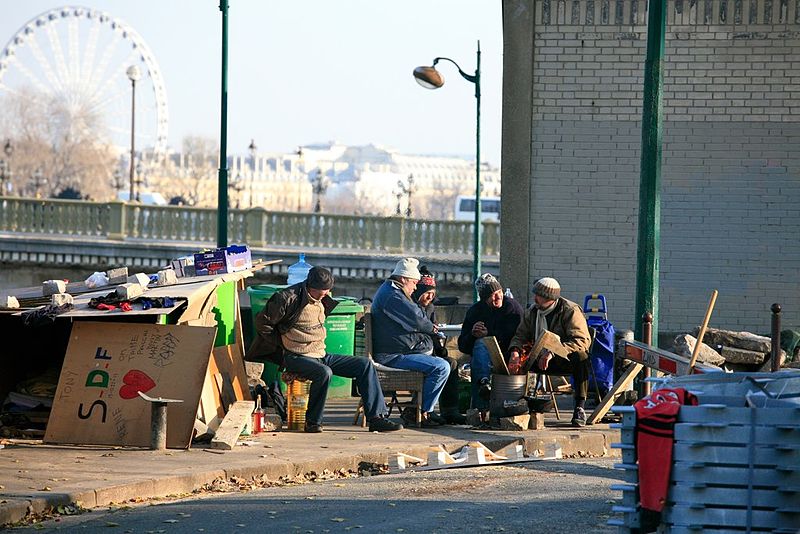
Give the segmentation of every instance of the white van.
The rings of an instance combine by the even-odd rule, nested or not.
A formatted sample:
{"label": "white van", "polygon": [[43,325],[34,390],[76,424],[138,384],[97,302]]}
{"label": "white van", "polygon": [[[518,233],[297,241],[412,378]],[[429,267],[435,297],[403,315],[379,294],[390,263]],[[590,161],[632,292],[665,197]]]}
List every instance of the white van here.
{"label": "white van", "polygon": [[[468,221],[474,221],[475,217],[475,196],[458,196],[456,200],[455,209],[455,220]],[[499,221],[500,217],[500,209],[501,201],[500,197],[481,197],[481,217],[482,221]]]}
{"label": "white van", "polygon": [[[141,204],[148,205],[166,206],[167,202],[161,194],[156,192],[142,192],[138,194]],[[117,197],[120,201],[128,202],[129,196],[129,191],[119,191]]]}

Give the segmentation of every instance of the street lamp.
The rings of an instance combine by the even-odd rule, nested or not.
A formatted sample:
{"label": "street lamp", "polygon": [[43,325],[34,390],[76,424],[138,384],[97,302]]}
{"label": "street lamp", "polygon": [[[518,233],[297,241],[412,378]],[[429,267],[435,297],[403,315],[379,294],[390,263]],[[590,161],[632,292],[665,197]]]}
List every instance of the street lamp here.
{"label": "street lamp", "polygon": [[249,207],[252,208],[253,206],[253,190],[256,174],[256,163],[257,147],[255,144],[254,139],[252,139],[248,149],[251,161],[251,167],[252,173],[250,182],[249,203]]}
{"label": "street lamp", "polygon": [[40,188],[44,185],[46,185],[48,181],[43,177],[43,174],[40,168],[36,168],[33,175],[33,179],[35,191],[35,195],[36,199],[41,198]]}
{"label": "street lamp", "polygon": [[135,167],[136,177],[135,181],[136,185],[136,194],[135,198],[136,202],[140,202],[141,198],[140,194],[143,181],[144,181],[142,177],[143,171],[143,167],[140,159],[137,163]]}
{"label": "street lamp", "polygon": [[326,178],[322,173],[321,169],[318,169],[314,183],[314,192],[316,195],[316,202],[314,210],[315,213],[321,213],[321,196],[325,194],[328,187],[328,183]]}
{"label": "street lamp", "polygon": [[134,183],[135,161],[135,143],[134,139],[135,131],[135,97],[136,83],[141,77],[141,71],[137,65],[132,65],[126,70],[126,74],[131,83],[132,88],[131,109],[131,139],[130,162],[129,179],[130,185],[129,198],[129,202],[134,201]]}
{"label": "street lamp", "polygon": [[397,210],[396,215],[400,215],[402,214],[400,206],[400,202],[403,195],[407,196],[406,218],[410,218],[412,214],[412,208],[411,201],[414,188],[414,181],[413,174],[409,174],[407,180],[407,184],[404,184],[402,180],[398,180],[397,185],[398,191],[396,195],[397,197]]}
{"label": "street lamp", "polygon": [[[476,169],[474,237],[473,250],[473,279],[476,280],[481,275],[481,202],[480,197],[481,193],[480,172],[480,100],[481,96],[480,87],[480,43],[478,40],[476,55],[476,69],[473,76],[463,71],[457,63],[450,58],[442,57],[434,58],[432,66],[421,66],[414,69],[413,75],[418,84],[427,89],[439,89],[444,83],[444,77],[434,68],[440,60],[445,60],[455,65],[461,77],[475,85],[476,111],[476,159],[475,163]],[[479,298],[477,289],[473,289],[473,298],[476,303]]]}
{"label": "street lamp", "polygon": [[11,169],[11,157],[13,153],[13,146],[10,140],[7,139],[3,149],[5,159],[0,159],[0,196],[4,196],[9,189],[10,191]]}
{"label": "street lamp", "polygon": [[243,177],[237,174],[236,178],[232,182],[228,184],[230,188],[234,190],[236,194],[236,202],[235,209],[240,209],[240,202],[241,192],[244,188]]}

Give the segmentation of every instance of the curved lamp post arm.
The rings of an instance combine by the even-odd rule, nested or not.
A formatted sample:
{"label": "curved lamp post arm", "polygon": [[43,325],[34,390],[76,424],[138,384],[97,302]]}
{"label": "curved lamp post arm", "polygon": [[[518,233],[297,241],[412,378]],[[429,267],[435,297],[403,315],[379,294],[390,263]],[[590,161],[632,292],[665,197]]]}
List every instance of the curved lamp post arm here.
{"label": "curved lamp post arm", "polygon": [[480,80],[480,73],[478,69],[474,75],[467,74],[454,60],[446,57],[438,57],[433,60],[432,66],[436,66],[439,61],[443,60],[448,61],[454,65],[457,69],[459,73],[463,78],[472,83],[476,85],[476,91],[479,86]]}

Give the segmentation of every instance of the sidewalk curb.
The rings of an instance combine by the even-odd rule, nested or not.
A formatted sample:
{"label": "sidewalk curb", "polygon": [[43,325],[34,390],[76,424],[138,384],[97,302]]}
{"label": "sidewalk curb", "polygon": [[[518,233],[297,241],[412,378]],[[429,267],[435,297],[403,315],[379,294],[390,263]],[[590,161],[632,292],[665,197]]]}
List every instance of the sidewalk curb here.
{"label": "sidewalk curb", "polygon": [[[32,496],[28,499],[22,498],[11,498],[0,503],[0,528],[22,520],[32,514],[41,513],[52,507],[79,502],[85,509],[117,504],[133,499],[149,499],[189,493],[219,478],[228,480],[232,477],[249,478],[259,476],[276,480],[283,476],[291,477],[326,470],[356,470],[361,462],[387,463],[389,453],[386,446],[382,446],[351,455],[335,454],[313,460],[296,462],[273,459],[248,464],[227,469],[213,469],[179,475],[168,475],[91,489],[77,489],[73,491]],[[591,433],[570,432],[548,437],[538,437],[538,433],[522,436],[495,437],[480,441],[490,449],[496,450],[513,443],[522,444],[526,453],[543,452],[547,445],[555,443],[561,446],[564,457],[611,456],[618,455],[617,451],[610,448],[611,442],[619,440],[618,432],[605,430]],[[397,451],[416,456],[426,457],[430,446],[399,447]],[[440,443],[448,450],[454,451],[464,445],[464,440],[448,439]]]}

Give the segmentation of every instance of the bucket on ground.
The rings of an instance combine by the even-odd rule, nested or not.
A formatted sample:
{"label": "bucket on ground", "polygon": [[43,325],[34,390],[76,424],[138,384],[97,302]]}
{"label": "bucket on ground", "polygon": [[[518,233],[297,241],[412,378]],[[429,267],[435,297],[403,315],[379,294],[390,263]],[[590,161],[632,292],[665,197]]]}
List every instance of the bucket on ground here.
{"label": "bucket on ground", "polygon": [[492,387],[490,399],[490,410],[495,411],[501,411],[504,407],[504,402],[508,401],[515,402],[519,400],[526,395],[527,378],[527,374],[519,375],[512,375],[492,374]]}

